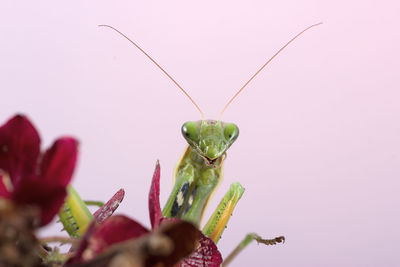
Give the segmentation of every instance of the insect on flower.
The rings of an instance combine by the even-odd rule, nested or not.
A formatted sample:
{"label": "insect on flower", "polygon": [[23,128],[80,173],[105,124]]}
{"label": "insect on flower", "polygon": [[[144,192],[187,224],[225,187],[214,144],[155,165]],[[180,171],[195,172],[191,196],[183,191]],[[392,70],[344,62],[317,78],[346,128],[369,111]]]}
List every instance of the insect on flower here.
{"label": "insect on flower", "polygon": [[[226,156],[226,152],[239,136],[239,127],[233,123],[221,121],[222,116],[227,108],[255,77],[282,51],[297,38],[309,29],[322,24],[318,23],[305,28],[291,39],[274,54],[234,95],[227,103],[222,110],[218,120],[206,120],[202,111],[196,103],[175,79],[170,76],[160,65],[132,40],[114,27],[107,25],[98,25],[101,27],[106,27],[111,29],[121,35],[137,48],[161,70],[187,97],[193,104],[200,113],[202,119],[198,121],[191,121],[184,123],[181,129],[182,133],[188,144],[187,148],[178,163],[174,173],[174,185],[171,193],[163,210],[164,217],[174,217],[189,221],[199,226],[206,206],[209,201],[210,197],[216,189],[218,185],[222,180],[223,164]],[[206,235],[212,238],[216,243],[219,240],[232,213],[234,208],[244,192],[244,188],[238,183],[233,183],[230,188],[203,230]]]}
{"label": "insect on flower", "polygon": [[[235,94],[227,103],[222,110],[218,120],[205,120],[203,111],[175,79],[170,76],[160,65],[132,40],[114,27],[107,25],[99,25],[113,30],[125,38],[136,47],[162,71],[187,97],[201,114],[201,120],[185,122],[181,129],[183,136],[188,144],[187,148],[178,163],[174,173],[174,184],[170,195],[162,211],[150,204],[150,213],[152,228],[156,229],[163,218],[173,218],[190,222],[199,227],[206,207],[212,194],[222,180],[223,164],[226,157],[226,152],[239,136],[239,127],[233,123],[221,121],[222,116],[227,108],[256,76],[283,50],[298,37],[311,28],[321,24],[317,23],[306,28],[291,39],[274,54]],[[244,188],[237,182],[232,184],[215,211],[201,232],[211,241],[210,246],[218,242],[227,224],[236,205],[244,192]],[[256,234],[248,234],[245,238],[227,259],[223,265],[227,264],[245,247],[253,240],[269,245],[279,243],[285,240],[283,236],[272,239],[263,239]],[[156,198],[150,194],[149,202],[156,203],[159,208],[158,197],[159,187],[151,188],[157,191]],[[200,264],[196,265],[196,261],[184,261],[181,266],[204,266]],[[78,226],[80,222],[74,221]],[[62,219],[65,226],[66,221]],[[219,266],[219,264],[209,266]]]}

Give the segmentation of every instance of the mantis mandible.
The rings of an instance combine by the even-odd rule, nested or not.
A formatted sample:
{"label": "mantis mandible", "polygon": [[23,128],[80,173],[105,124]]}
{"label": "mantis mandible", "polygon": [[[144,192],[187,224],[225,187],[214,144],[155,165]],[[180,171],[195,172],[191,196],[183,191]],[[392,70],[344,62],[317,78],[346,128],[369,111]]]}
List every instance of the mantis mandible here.
{"label": "mantis mandible", "polygon": [[[132,40],[114,27],[107,25],[98,25],[102,27],[107,27],[121,35],[137,48],[149,59],[183,92],[201,114],[201,121],[190,121],[183,124],[181,131],[188,145],[182,157],[178,162],[174,172],[174,185],[171,193],[164,207],[163,212],[164,217],[174,217],[189,221],[199,227],[205,209],[210,198],[223,178],[223,164],[226,156],[226,152],[239,136],[239,127],[233,123],[221,121],[222,116],[227,108],[256,76],[283,50],[298,37],[311,28],[322,24],[318,23],[306,28],[297,34],[278,50],[233,96],[222,109],[218,120],[205,120],[203,111],[177,81],[168,74],[157,62]],[[244,192],[244,188],[237,182],[232,184],[215,211],[203,229],[203,233],[217,243],[219,240],[236,205]],[[93,219],[76,192],[72,188],[64,209],[65,213],[61,212],[61,220],[70,234],[77,236],[82,233],[84,226]],[[267,240],[261,239],[257,234],[249,234],[238,247],[239,251],[252,240],[267,244],[273,244],[283,241],[283,237]],[[77,228],[82,231],[78,233]]]}

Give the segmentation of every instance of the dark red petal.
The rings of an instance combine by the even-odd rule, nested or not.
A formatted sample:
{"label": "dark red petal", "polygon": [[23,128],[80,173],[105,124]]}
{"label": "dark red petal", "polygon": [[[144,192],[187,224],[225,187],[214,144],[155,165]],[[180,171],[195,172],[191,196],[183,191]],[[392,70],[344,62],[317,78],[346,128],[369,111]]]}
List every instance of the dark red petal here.
{"label": "dark red petal", "polygon": [[0,169],[1,169],[9,174],[12,182],[16,187],[23,176],[33,174],[36,170],[37,162],[40,151],[40,138],[35,128],[27,118],[27,117],[20,115],[16,115],[0,127]]}
{"label": "dark red petal", "polygon": [[93,215],[97,223],[101,223],[105,220],[112,215],[122,201],[124,197],[125,193],[123,189],[120,189],[112,198],[94,213]]}
{"label": "dark red petal", "polygon": [[0,180],[0,197],[3,198],[9,199],[11,196],[10,197],[10,192],[8,192],[6,188],[2,182]]}
{"label": "dark red petal", "polygon": [[125,216],[121,215],[116,215],[111,217],[106,220],[95,229],[95,231],[89,240],[89,248],[91,252],[95,255],[100,253],[106,248],[114,244],[128,240],[133,238],[137,238],[149,232],[150,231],[137,222]]}
{"label": "dark red petal", "polygon": [[171,252],[167,255],[154,255],[146,260],[145,266],[174,266],[178,263],[184,258],[191,254],[195,248],[199,230],[192,224],[188,222],[182,221],[174,221],[170,220],[168,221],[164,221],[162,225],[158,229],[155,233],[159,233],[163,236],[167,236],[173,243],[173,248]]}
{"label": "dark red petal", "polygon": [[162,212],[160,206],[159,198],[160,192],[160,166],[158,161],[157,160],[150,189],[149,196],[149,213],[150,217],[151,225],[153,229],[157,228],[161,219],[163,218]]}
{"label": "dark red petal", "polygon": [[199,237],[199,243],[194,252],[189,256],[182,260],[179,266],[182,267],[205,267],[203,266],[212,267],[219,267],[222,263],[222,257],[215,244],[213,241],[205,236],[199,231],[198,233]]}
{"label": "dark red petal", "polygon": [[40,169],[40,174],[45,181],[53,186],[61,186],[66,187],[69,183],[72,177],[73,172],[76,164],[78,151],[78,141],[73,138],[66,137],[56,140],[55,142],[45,153],[43,157]]}
{"label": "dark red petal", "polygon": [[54,217],[58,212],[63,204],[67,194],[65,186],[54,186],[50,184],[45,180],[40,177],[33,177],[26,179],[17,187],[13,193],[13,200],[17,203],[21,204],[34,205],[40,208],[41,214],[41,218],[40,223],[42,226],[48,224]]}
{"label": "dark red petal", "polygon": [[[223,260],[221,255],[217,247],[213,241],[209,238],[204,235],[201,231],[197,230],[198,244],[195,250],[192,254],[181,261],[179,267],[201,267],[205,266],[209,267],[220,266]],[[175,218],[164,218],[160,220],[160,225],[164,225],[164,223],[177,223],[182,220]]]}
{"label": "dark red petal", "polygon": [[11,193],[8,190],[8,189],[4,183],[3,177],[1,173],[0,174],[0,197],[9,199],[11,197]]}
{"label": "dark red petal", "polygon": [[166,222],[179,222],[184,221],[175,217],[164,217],[160,219],[159,224],[160,225]]}

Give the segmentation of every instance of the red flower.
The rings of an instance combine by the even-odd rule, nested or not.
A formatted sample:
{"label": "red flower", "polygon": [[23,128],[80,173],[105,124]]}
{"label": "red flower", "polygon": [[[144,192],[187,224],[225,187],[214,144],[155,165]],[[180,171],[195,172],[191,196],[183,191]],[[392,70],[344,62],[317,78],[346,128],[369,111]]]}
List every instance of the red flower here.
{"label": "red flower", "polygon": [[24,115],[16,115],[0,127],[0,197],[12,200],[17,204],[38,206],[41,212],[40,224],[44,225],[49,223],[57,213],[62,205],[67,194],[66,188],[70,181],[75,167],[77,158],[78,142],[74,138],[68,137],[57,139],[51,147],[43,153],[40,153],[40,138],[38,133],[30,121]]}
{"label": "red flower", "polygon": [[[109,218],[96,227],[93,223],[85,235],[82,239],[80,248],[78,250],[76,256],[69,262],[70,264],[92,259],[97,255],[103,252],[112,245],[132,239],[140,238],[151,231],[139,223],[127,217],[121,215],[117,215]],[[173,222],[181,225],[178,227],[187,227],[184,224],[191,226],[187,229],[187,235],[194,235],[198,241],[197,245],[193,253],[181,261],[177,266],[184,267],[188,266],[197,267],[209,266],[207,267],[220,266],[222,262],[222,257],[213,241],[205,236],[198,230],[193,227],[189,223],[183,222],[177,219],[163,218],[159,202],[160,172],[160,164],[157,162],[149,194],[149,212],[152,229],[156,230],[160,225],[163,229],[164,223]],[[177,238],[175,245],[175,251],[180,251],[185,250],[185,244],[186,239],[185,232],[179,236],[175,235],[172,239]]]}

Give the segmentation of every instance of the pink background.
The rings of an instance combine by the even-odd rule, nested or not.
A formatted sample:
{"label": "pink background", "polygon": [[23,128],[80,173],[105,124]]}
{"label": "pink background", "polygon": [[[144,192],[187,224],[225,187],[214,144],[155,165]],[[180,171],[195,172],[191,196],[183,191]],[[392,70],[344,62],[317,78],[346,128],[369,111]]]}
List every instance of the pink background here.
{"label": "pink background", "polygon": [[[147,59],[126,41],[108,29],[98,28],[98,24],[112,24],[135,40],[177,79],[204,110],[208,118],[216,118],[225,103],[248,78],[283,44],[306,26],[321,21],[325,24],[306,33],[275,60],[249,86],[225,113],[223,120],[236,122],[241,129],[240,137],[228,152],[225,168],[225,178],[210,206],[209,215],[232,181],[240,181],[246,190],[219,244],[220,249],[225,257],[248,231],[254,231],[265,237],[287,236],[287,243],[273,247],[250,245],[231,266],[400,266],[399,250],[400,236],[400,138],[399,75],[400,63],[399,1],[197,1],[46,1],[4,1],[0,2],[0,58],[1,122],[17,112],[27,113],[40,130],[44,145],[48,146],[58,136],[65,134],[77,136],[82,143],[79,164],[73,183],[86,199],[106,199],[122,186],[128,193],[119,211],[128,214],[148,226],[147,195],[156,159],[160,159],[162,168],[162,203],[166,202],[171,186],[172,169],[186,146],[179,129],[184,121],[201,119],[198,112],[176,87]],[[58,233],[61,227],[58,223],[43,233]]]}

